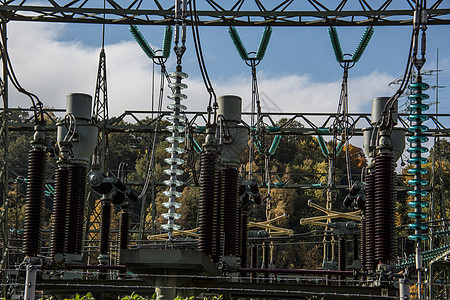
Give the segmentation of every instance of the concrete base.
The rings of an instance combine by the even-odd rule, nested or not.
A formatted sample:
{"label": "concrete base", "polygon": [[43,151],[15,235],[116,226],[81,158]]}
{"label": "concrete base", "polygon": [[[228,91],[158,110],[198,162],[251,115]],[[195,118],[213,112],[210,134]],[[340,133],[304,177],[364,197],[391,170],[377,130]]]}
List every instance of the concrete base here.
{"label": "concrete base", "polygon": [[[143,280],[154,286],[156,294],[161,299],[173,299],[178,296],[183,298],[196,295],[196,289],[187,289],[181,287],[190,286],[189,282],[196,281],[196,277],[184,277],[181,275],[201,275],[218,276],[222,273],[207,256],[202,252],[190,250],[176,250],[170,249],[162,250],[140,248],[134,249],[122,250],[120,257],[120,264],[124,265],[139,276]],[[146,276],[148,273],[155,276]]]}
{"label": "concrete base", "polygon": [[171,249],[161,250],[141,248],[133,249],[122,250],[120,257],[120,264],[125,266],[132,271],[138,274],[146,273],[155,274],[178,275],[220,275],[221,273],[210,259],[202,252],[190,250],[175,250]]}

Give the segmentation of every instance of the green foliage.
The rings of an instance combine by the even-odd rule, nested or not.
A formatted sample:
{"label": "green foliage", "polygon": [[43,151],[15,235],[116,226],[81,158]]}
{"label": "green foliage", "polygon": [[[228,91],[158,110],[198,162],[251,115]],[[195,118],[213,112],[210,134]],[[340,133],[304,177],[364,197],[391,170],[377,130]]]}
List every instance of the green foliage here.
{"label": "green foliage", "polygon": [[[126,296],[121,299],[122,300],[146,300],[146,298],[142,297],[139,295],[133,292],[130,296]],[[156,294],[153,294],[153,295],[152,299],[156,299]]]}
{"label": "green foliage", "polygon": [[[76,293],[75,297],[71,298],[66,298],[63,300],[95,300],[95,299],[92,294],[92,293],[89,292],[85,295],[81,295],[78,293]],[[57,299],[53,296],[44,296],[44,297],[39,300],[50,300]]]}

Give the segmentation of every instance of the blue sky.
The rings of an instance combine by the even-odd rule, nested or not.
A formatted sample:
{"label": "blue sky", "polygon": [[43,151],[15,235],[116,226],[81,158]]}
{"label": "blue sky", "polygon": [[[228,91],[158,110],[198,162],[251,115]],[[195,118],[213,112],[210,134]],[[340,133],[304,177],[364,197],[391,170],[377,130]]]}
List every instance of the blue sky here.
{"label": "blue sky", "polygon": [[[83,24],[61,24],[10,22],[8,26],[10,55],[22,85],[39,96],[46,105],[59,108],[63,107],[65,94],[72,92],[85,92],[92,95],[94,91],[99,49],[101,45],[101,25]],[[261,93],[270,100],[265,101],[267,110],[275,108],[269,102],[276,102],[276,109],[288,112],[336,112],[342,71],[333,54],[326,27],[275,27],[265,58],[258,67],[259,86]],[[391,96],[395,90],[387,86],[389,82],[402,74],[406,63],[411,32],[410,26],[397,27],[376,27],[375,32],[362,58],[349,72],[349,88],[350,112],[369,112],[371,98],[381,96]],[[108,61],[108,79],[111,115],[117,115],[126,110],[150,110],[152,65],[134,41],[126,25],[107,25],[105,45]],[[236,94],[243,97],[244,107],[248,107],[250,99],[250,69],[239,57],[225,27],[201,27],[200,32],[208,71],[218,94]],[[430,26],[427,32],[427,57],[426,70],[436,68],[436,49],[439,48],[439,65],[442,70],[440,85],[450,86],[450,26]],[[183,60],[184,69],[190,76],[188,83],[190,87],[186,92],[190,98],[185,102],[189,109],[204,110],[209,99],[202,85],[189,30],[187,50]],[[344,53],[353,53],[365,27],[337,27]],[[253,51],[257,49],[263,28],[245,28],[237,28],[248,51]],[[141,31],[151,45],[158,49],[162,46],[164,26],[139,26]],[[442,90],[440,97],[442,112],[450,112],[450,87]],[[26,98],[11,92],[10,106],[28,106]],[[168,63],[169,72],[174,69],[173,53]]]}

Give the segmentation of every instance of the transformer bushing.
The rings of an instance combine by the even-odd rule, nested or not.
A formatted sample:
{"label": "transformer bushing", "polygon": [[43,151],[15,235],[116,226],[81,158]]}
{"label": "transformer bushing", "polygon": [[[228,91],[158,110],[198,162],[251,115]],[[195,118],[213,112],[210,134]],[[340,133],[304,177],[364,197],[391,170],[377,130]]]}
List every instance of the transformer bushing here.
{"label": "transformer bushing", "polygon": [[222,146],[221,159],[222,164],[221,177],[221,206],[223,210],[223,247],[225,256],[238,256],[240,252],[239,245],[240,245],[239,236],[239,209],[238,192],[239,188],[238,169],[240,158],[247,148],[248,140],[248,129],[241,124],[241,115],[242,99],[237,96],[227,95],[218,98],[218,110],[217,110],[219,129],[219,142]]}
{"label": "transformer bushing", "polygon": [[[372,114],[371,127],[363,129],[364,141],[364,150],[366,155],[369,159],[366,183],[365,194],[366,198],[364,215],[361,226],[364,230],[360,237],[364,239],[361,243],[364,248],[363,264],[368,271],[375,271],[379,263],[384,265],[388,265],[395,259],[396,233],[394,226],[395,224],[395,206],[396,192],[394,184],[395,180],[395,166],[396,162],[400,157],[405,147],[405,129],[394,127],[391,132],[380,129],[379,124],[389,98],[387,97],[380,97],[372,99]],[[393,124],[397,124],[397,102],[395,102],[390,111]]]}
{"label": "transformer bushing", "polygon": [[41,125],[37,125],[35,128],[35,133],[32,142],[31,141],[32,148],[29,152],[28,161],[28,180],[26,196],[24,227],[24,233],[23,250],[27,258],[32,258],[37,257],[40,252],[41,219],[43,201],[45,160],[46,160],[45,143],[45,134]]}
{"label": "transformer bushing", "polygon": [[[77,261],[81,254],[85,201],[86,171],[95,147],[97,143],[98,127],[92,123],[91,112],[92,96],[85,94],[76,93],[67,95],[66,102],[66,112],[71,124],[67,127],[65,122],[61,122],[57,124],[57,140],[59,148],[62,149],[67,146],[66,143],[70,142],[72,147],[69,162],[70,181],[67,223],[68,231],[71,233],[67,235],[67,253],[78,256]],[[63,217],[59,216],[60,223],[63,224]],[[58,203],[62,206],[64,204]]]}
{"label": "transformer bushing", "polygon": [[213,260],[217,263],[220,250],[220,240],[218,244],[217,239],[220,239],[220,234],[218,231],[221,227],[221,222],[220,213],[218,207],[218,200],[219,196],[217,187],[218,185],[218,170],[217,145],[215,134],[215,130],[212,128],[208,128],[206,138],[201,155],[200,178],[199,222],[199,229],[198,250],[213,258]]}

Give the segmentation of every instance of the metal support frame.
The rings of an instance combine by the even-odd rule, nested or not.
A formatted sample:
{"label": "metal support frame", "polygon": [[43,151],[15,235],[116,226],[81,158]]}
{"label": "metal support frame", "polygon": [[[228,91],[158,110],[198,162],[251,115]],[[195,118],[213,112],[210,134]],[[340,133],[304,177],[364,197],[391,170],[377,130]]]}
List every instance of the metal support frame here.
{"label": "metal support frame", "polygon": [[[8,180],[9,174],[9,152],[9,124],[8,91],[8,77],[7,62],[3,59],[4,55],[0,56],[3,66],[3,70],[2,79],[0,79],[0,96],[2,99],[3,107],[0,131],[2,151],[2,160],[0,163],[0,177],[1,181],[0,184],[3,202],[2,204],[0,215],[0,225],[2,246],[1,259],[1,269],[6,270],[8,263],[8,233],[9,229],[8,214],[8,198],[9,184]],[[2,293],[3,297],[6,297],[7,285],[7,278],[6,272],[2,272]],[[1,19],[0,28],[3,32],[3,36],[6,36],[7,31],[6,26],[7,23]],[[1,39],[0,42],[0,50],[3,54],[7,46]]]}
{"label": "metal support frame", "polygon": [[[371,0],[359,1],[359,5],[355,4],[348,4],[346,0],[341,0],[337,6],[333,7],[326,1],[288,1],[284,0],[270,1],[264,4],[260,0],[244,4],[243,0],[234,0],[233,4],[225,1],[204,0],[198,2],[197,14],[199,18],[197,22],[199,26],[316,26],[412,26],[414,10],[412,5],[408,5],[408,1],[399,2],[390,0],[380,1]],[[64,5],[51,1],[32,4],[27,1],[11,0],[0,6],[0,14],[8,20],[73,23],[128,24],[155,25],[173,25],[175,21],[174,7],[170,1],[147,1],[142,6],[142,1],[125,0],[127,1],[108,0],[105,7],[99,6],[96,0],[71,1]],[[442,0],[436,0],[429,3],[428,12],[429,16],[428,25],[443,24],[450,24],[450,9],[444,6]],[[188,26],[192,20],[187,19]]]}
{"label": "metal support frame", "polygon": [[[108,106],[107,80],[106,65],[106,53],[103,44],[100,52],[96,85],[96,86],[93,104],[93,112],[92,116],[96,121],[99,127],[97,145],[91,167],[92,169],[96,169],[106,174],[108,170],[108,160],[107,156],[108,142],[108,135],[107,124],[109,119]],[[101,220],[99,211],[101,201],[96,201],[93,191],[89,189],[88,198],[88,204],[86,218],[86,235],[89,241],[88,246],[92,246],[96,244],[99,239],[99,230],[91,230],[92,228],[99,229]]]}

